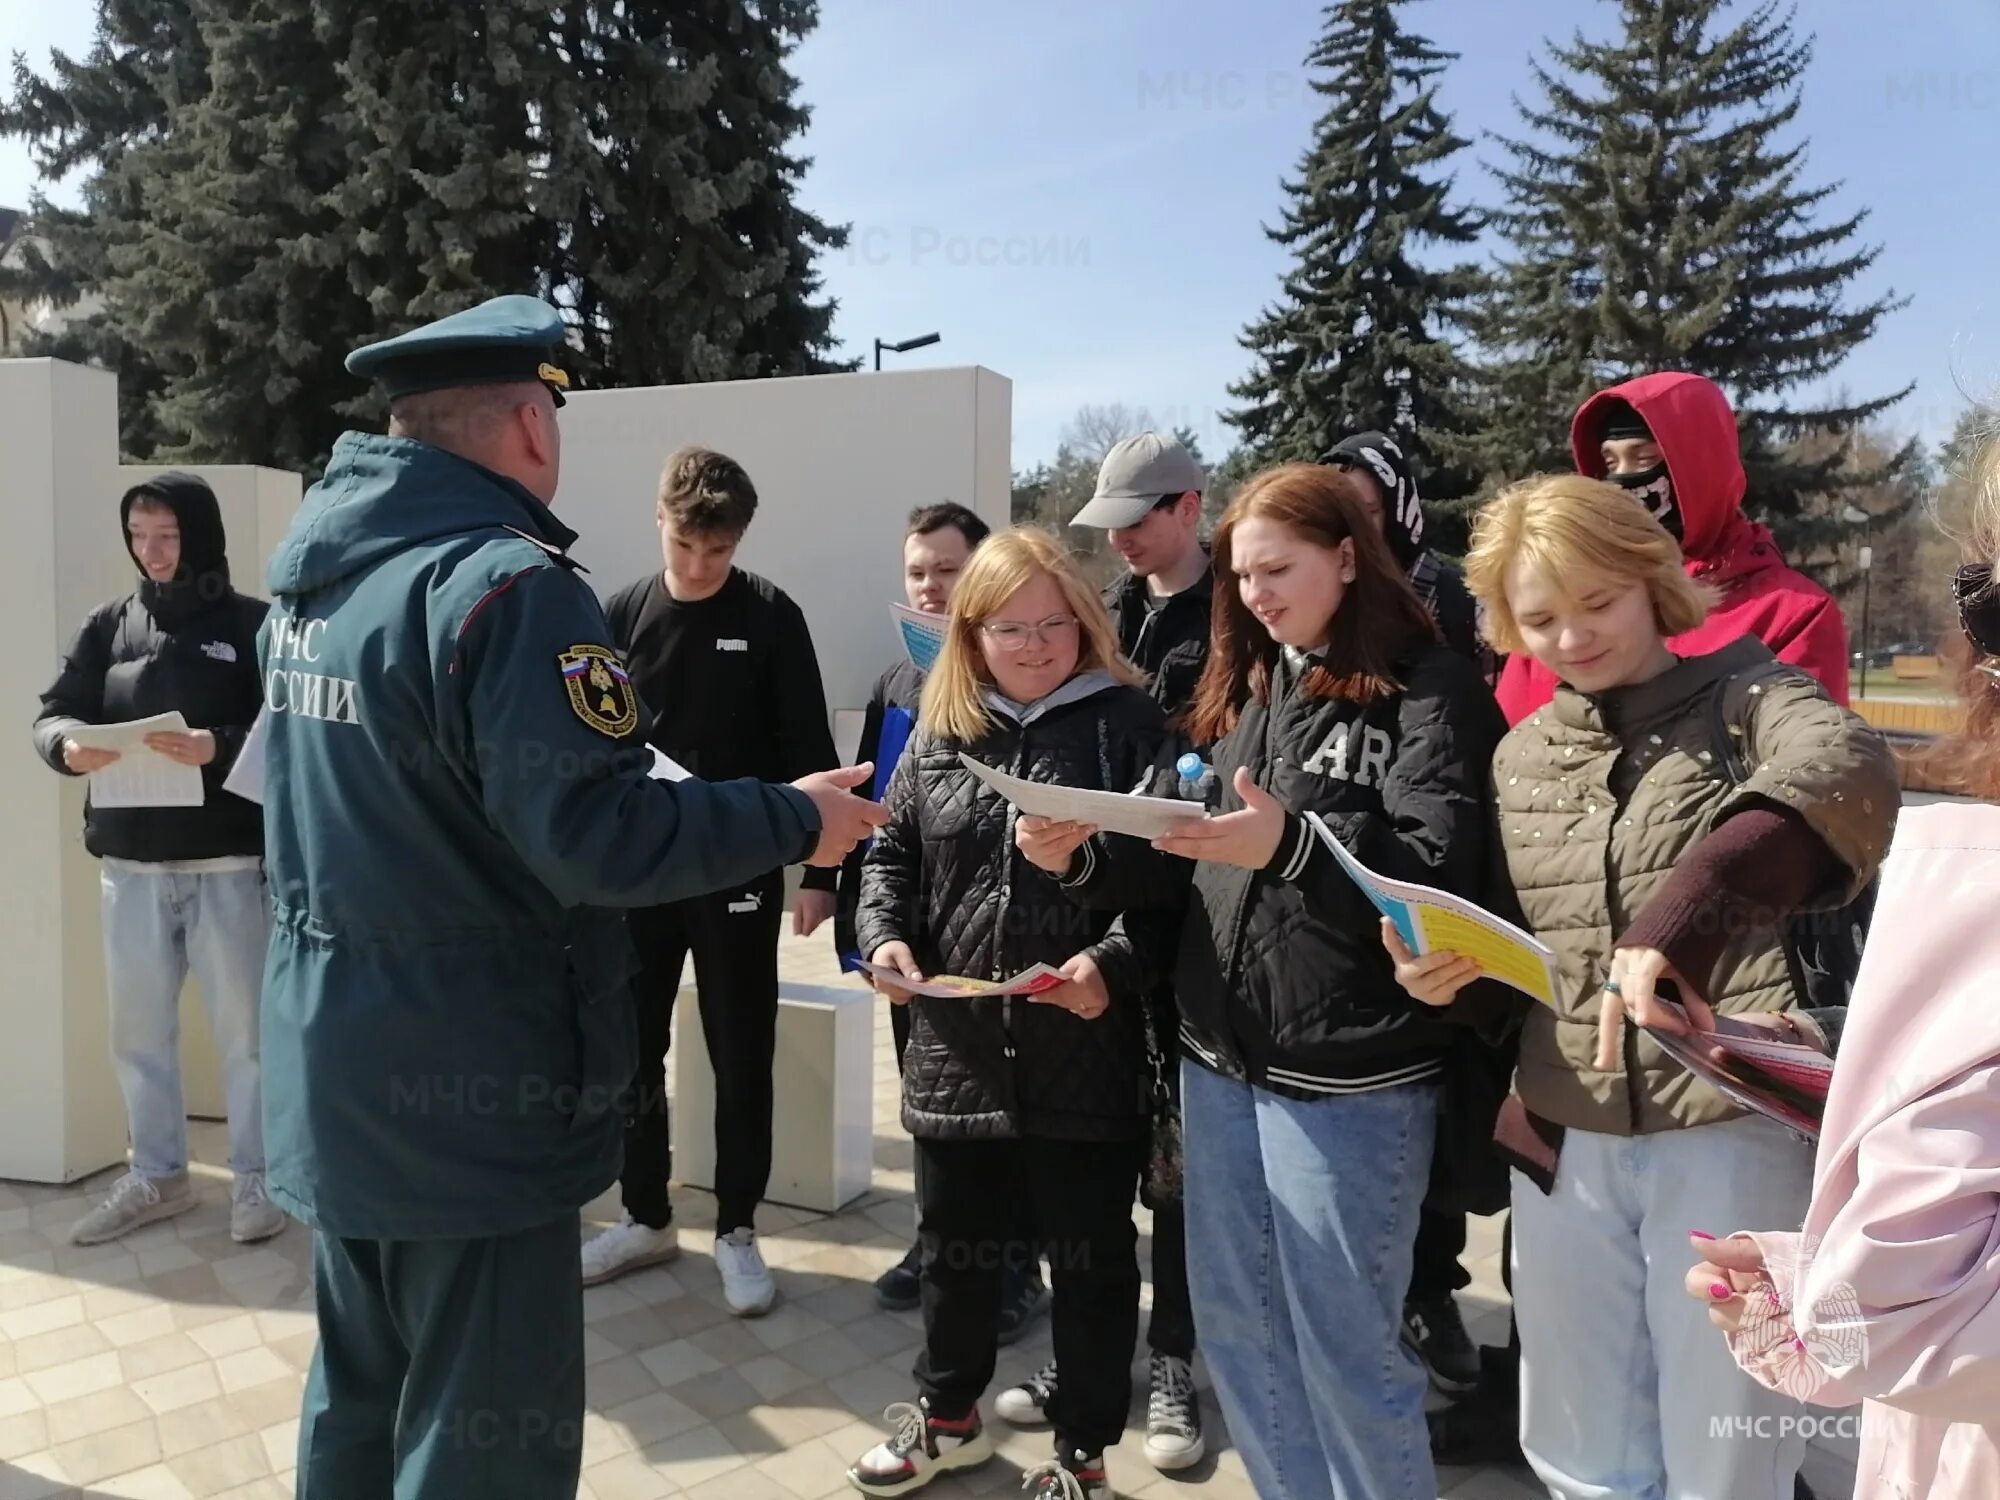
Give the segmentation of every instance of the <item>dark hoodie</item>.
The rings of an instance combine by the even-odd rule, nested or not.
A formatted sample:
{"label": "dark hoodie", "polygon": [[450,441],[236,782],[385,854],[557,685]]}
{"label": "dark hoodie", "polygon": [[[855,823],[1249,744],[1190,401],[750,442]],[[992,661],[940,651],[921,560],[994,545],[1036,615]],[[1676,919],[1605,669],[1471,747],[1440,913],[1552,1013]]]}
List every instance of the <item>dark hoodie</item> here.
{"label": "dark hoodie", "polygon": [[[1682,526],[1682,546],[1689,576],[1716,589],[1721,598],[1701,626],[1667,643],[1682,658],[1706,654],[1748,635],[1761,641],[1780,660],[1811,674],[1842,706],[1848,702],[1848,639],[1839,607],[1825,590],[1788,566],[1768,531],[1741,513],[1746,487],[1736,421],[1723,392],[1713,382],[1691,374],[1672,372],[1647,376],[1600,392],[1581,405],[1571,425],[1572,453],[1578,472],[1599,479],[1607,474],[1600,451],[1607,419],[1625,403],[1642,418],[1664,456]],[[1533,659],[1519,653],[1507,662],[1498,687],[1499,702],[1510,724],[1516,724],[1552,699],[1557,678]]]}
{"label": "dark hoodie", "polygon": [[36,750],[52,767],[67,774],[62,746],[75,726],[133,721],[178,709],[191,728],[211,730],[217,743],[216,758],[202,770],[206,801],[199,807],[99,809],[86,803],[86,847],[93,855],[150,863],[262,854],[262,815],[257,806],[221,789],[262,702],[255,637],[269,606],[231,588],[220,508],[208,484],[191,474],[165,473],[132,488],[120,499],[119,522],[122,537],[135,502],[142,497],[173,509],[181,534],[181,565],[174,579],[161,585],[142,575],[138,590],[94,610],[74,637],[55,683],[44,694],[34,729]]}
{"label": "dark hoodie", "polygon": [[1494,674],[1491,654],[1479,639],[1477,611],[1458,569],[1443,560],[1425,544],[1425,516],[1414,474],[1401,447],[1389,434],[1369,430],[1345,437],[1320,462],[1355,471],[1373,480],[1383,495],[1383,532],[1391,552],[1430,611],[1445,644],[1479,666],[1490,683]]}

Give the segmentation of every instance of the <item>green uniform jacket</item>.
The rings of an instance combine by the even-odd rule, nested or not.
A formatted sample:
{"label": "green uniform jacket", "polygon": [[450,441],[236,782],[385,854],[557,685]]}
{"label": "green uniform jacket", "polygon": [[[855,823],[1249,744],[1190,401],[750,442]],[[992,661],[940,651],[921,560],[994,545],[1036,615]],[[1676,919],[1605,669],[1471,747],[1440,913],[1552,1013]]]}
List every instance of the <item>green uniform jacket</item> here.
{"label": "green uniform jacket", "polygon": [[270,1189],[285,1210],[331,1235],[388,1239],[504,1235],[569,1214],[615,1181],[637,1052],[622,907],[665,903],[745,882],[810,853],[819,819],[803,793],[750,781],[672,784],[650,778],[643,718],[595,597],[564,552],[575,536],[526,490],[470,462],[414,441],[347,433],[268,570],[275,603],[260,644],[267,723],[265,826],[274,926],[263,999],[262,1057]]}

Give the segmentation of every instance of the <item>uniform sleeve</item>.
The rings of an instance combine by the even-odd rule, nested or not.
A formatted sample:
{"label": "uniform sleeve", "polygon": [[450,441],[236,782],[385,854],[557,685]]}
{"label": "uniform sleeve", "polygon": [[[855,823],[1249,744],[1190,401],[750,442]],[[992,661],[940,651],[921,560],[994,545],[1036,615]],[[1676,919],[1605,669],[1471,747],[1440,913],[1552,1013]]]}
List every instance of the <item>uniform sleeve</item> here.
{"label": "uniform sleeve", "polygon": [[[833,768],[837,763],[822,679],[807,622],[795,602],[782,595],[778,602],[778,625],[775,658],[775,683],[780,763],[787,781]],[[835,890],[839,871],[811,866],[802,875],[802,885],[807,889]]]}
{"label": "uniform sleeve", "polygon": [[34,746],[44,761],[62,774],[72,774],[63,761],[63,744],[74,727],[99,723],[103,710],[103,690],[109,663],[110,642],[117,615],[106,609],[98,609],[84,621],[69,645],[54,683],[41,695],[41,706],[33,727]]}
{"label": "uniform sleeve", "polygon": [[1848,633],[1838,603],[1829,596],[1821,596],[1792,627],[1766,643],[1780,662],[1797,667],[1822,685],[1835,703],[1844,707],[1850,702]]}
{"label": "uniform sleeve", "polygon": [[566,905],[649,906],[708,893],[754,879],[811,853],[819,821],[810,799],[793,789],[751,781],[671,783],[648,776],[652,754],[639,734],[637,697],[628,680],[591,698],[588,689],[574,697],[564,677],[565,662],[615,656],[601,608],[585,584],[553,565],[538,565],[512,576],[478,603],[461,626],[452,671],[461,678],[470,759],[488,817],[535,875]]}

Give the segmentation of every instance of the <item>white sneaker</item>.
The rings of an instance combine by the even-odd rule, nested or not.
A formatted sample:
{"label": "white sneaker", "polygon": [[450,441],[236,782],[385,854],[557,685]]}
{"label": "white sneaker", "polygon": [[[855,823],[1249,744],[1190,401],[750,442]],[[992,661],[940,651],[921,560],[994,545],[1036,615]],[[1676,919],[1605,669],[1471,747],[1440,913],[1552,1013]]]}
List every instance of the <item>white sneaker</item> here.
{"label": "white sneaker", "polygon": [[185,1173],[152,1181],[129,1172],[115,1182],[104,1201],[77,1221],[71,1231],[71,1242],[82,1247],[112,1241],[144,1225],[173,1217],[197,1207]]}
{"label": "white sneaker", "polygon": [[1047,1408],[1056,1390],[1058,1374],[1056,1362],[1051,1360],[1027,1380],[1000,1392],[994,1401],[997,1414],[1014,1426],[1033,1427],[1047,1424]]}
{"label": "white sneaker", "polygon": [[680,1250],[676,1228],[670,1223],[660,1230],[637,1224],[626,1212],[619,1222],[593,1236],[581,1248],[583,1283],[586,1287],[600,1284],[644,1267],[667,1263],[678,1257]]}
{"label": "white sneaker", "polygon": [[731,1312],[740,1317],[756,1317],[768,1312],[775,1301],[776,1289],[770,1272],[757,1245],[755,1231],[748,1228],[738,1228],[716,1239],[714,1248],[715,1260],[722,1279],[725,1302]]}
{"label": "white sneaker", "polygon": [[287,1222],[286,1215],[268,1198],[264,1173],[240,1173],[233,1184],[231,1218],[231,1238],[238,1243],[253,1243],[272,1238],[282,1231]]}
{"label": "white sneaker", "polygon": [[1205,1453],[1205,1443],[1191,1365],[1180,1358],[1155,1352],[1150,1356],[1150,1391],[1143,1451],[1148,1461],[1157,1469],[1169,1473],[1199,1464]]}

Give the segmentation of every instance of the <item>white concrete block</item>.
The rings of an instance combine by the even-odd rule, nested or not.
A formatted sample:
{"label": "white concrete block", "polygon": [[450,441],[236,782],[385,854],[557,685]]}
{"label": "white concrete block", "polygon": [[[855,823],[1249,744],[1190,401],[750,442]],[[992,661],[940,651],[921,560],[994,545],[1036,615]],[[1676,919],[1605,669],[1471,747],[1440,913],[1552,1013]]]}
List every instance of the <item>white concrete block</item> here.
{"label": "white concrete block", "polygon": [[[767,1200],[823,1213],[834,1213],[869,1190],[873,1164],[873,1052],[876,996],[863,987],[816,986],[781,983],[774,1078],[773,1165]],[[715,1158],[714,1088],[695,989],[688,985],[677,996],[670,1059],[675,1180],[691,1186],[713,1189]]]}

